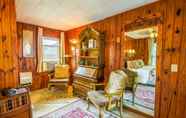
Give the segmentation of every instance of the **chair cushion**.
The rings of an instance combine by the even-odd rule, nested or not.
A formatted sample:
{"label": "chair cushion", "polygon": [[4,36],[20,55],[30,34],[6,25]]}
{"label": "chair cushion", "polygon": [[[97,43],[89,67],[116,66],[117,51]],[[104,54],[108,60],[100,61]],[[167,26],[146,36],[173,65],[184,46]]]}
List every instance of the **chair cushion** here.
{"label": "chair cushion", "polygon": [[61,65],[59,64],[55,66],[55,78],[58,79],[68,78],[70,76],[69,71],[69,66],[67,65]]}
{"label": "chair cushion", "polygon": [[[91,91],[87,93],[88,97],[91,101],[97,105],[102,106],[104,106],[108,104],[109,100],[107,96],[106,96],[104,91]],[[113,96],[111,100],[111,102],[113,102],[120,99],[118,98],[120,97],[114,96]]]}
{"label": "chair cushion", "polygon": [[69,79],[51,79],[50,78],[49,83],[67,83]]}

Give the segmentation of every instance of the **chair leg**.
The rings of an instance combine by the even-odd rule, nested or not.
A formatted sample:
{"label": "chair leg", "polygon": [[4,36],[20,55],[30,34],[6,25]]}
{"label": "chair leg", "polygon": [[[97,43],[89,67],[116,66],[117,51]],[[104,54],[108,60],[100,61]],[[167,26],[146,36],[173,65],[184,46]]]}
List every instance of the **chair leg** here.
{"label": "chair leg", "polygon": [[120,103],[120,117],[123,118],[124,117],[123,114],[123,98],[121,98]]}
{"label": "chair leg", "polygon": [[87,110],[91,109],[90,108],[90,102],[88,98],[87,99],[88,105]]}
{"label": "chair leg", "polygon": [[132,92],[132,103],[134,106],[134,102],[135,94],[136,93]]}
{"label": "chair leg", "polygon": [[51,90],[51,86],[52,85],[48,84],[48,90]]}
{"label": "chair leg", "polygon": [[102,108],[99,108],[99,118],[104,118],[104,113]]}

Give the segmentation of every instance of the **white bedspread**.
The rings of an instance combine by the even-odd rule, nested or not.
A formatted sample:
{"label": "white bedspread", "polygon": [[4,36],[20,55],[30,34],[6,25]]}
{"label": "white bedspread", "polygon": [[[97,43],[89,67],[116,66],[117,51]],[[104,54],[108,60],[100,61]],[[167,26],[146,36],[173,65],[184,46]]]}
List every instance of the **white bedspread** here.
{"label": "white bedspread", "polygon": [[[138,76],[138,82],[141,83],[147,84],[148,83],[151,81],[152,83],[150,84],[155,84],[155,80],[152,80],[151,73],[152,70],[156,68],[154,66],[150,66],[148,65],[146,66],[141,67],[143,68],[133,69],[130,70],[137,72]],[[154,78],[156,78],[155,76]]]}

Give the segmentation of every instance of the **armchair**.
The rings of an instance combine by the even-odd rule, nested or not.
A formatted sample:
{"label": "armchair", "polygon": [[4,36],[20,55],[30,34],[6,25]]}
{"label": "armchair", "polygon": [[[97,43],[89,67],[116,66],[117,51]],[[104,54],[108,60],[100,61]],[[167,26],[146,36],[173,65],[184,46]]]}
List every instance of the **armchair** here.
{"label": "armchair", "polygon": [[126,80],[126,86],[125,90],[128,91],[132,92],[132,103],[134,104],[135,93],[137,86],[138,81],[137,83],[138,79],[137,81],[137,73],[128,69],[124,68],[123,71],[127,74],[128,78]]}
{"label": "armchair", "polygon": [[95,105],[98,110],[99,108],[99,118],[103,118],[103,114],[104,110],[110,110],[115,106],[119,108],[120,110],[120,117],[123,117],[123,97],[125,86],[125,81],[127,77],[127,75],[121,70],[117,70],[112,72],[111,72],[108,83],[107,84],[104,91],[91,91],[87,93],[88,107],[87,109],[89,109],[89,106],[90,102],[94,104],[92,105]]}

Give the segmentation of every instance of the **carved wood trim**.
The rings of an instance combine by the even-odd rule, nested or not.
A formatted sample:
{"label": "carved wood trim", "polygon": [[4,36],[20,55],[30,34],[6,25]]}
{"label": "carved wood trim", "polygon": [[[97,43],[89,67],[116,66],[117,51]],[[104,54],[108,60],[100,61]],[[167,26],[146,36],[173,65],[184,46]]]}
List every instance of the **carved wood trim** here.
{"label": "carved wood trim", "polygon": [[139,17],[132,22],[133,23],[125,24],[124,29],[125,27],[125,31],[130,31],[143,28],[151,26],[155,26],[155,25],[163,23],[163,17],[162,16],[160,17],[152,18],[150,19],[142,17]]}

